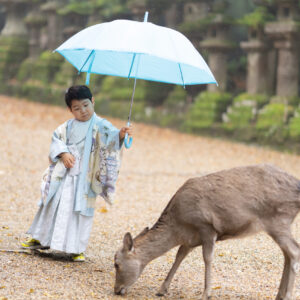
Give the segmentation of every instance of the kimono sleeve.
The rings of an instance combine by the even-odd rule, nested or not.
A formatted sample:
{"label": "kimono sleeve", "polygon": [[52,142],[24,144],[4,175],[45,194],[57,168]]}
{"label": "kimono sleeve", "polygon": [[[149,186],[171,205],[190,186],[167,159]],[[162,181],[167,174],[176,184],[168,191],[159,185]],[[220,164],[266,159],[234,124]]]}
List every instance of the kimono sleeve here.
{"label": "kimono sleeve", "polygon": [[103,119],[101,123],[100,130],[102,138],[103,136],[103,141],[107,146],[109,151],[117,151],[121,150],[123,143],[123,141],[120,141],[119,132],[121,131],[115,127],[108,121],[104,119]]}
{"label": "kimono sleeve", "polygon": [[64,123],[55,130],[52,136],[52,141],[51,141],[49,157],[52,162],[55,163],[58,161],[59,157],[58,157],[61,153],[68,152],[69,152],[69,150],[66,144],[66,129],[67,125],[68,124]]}

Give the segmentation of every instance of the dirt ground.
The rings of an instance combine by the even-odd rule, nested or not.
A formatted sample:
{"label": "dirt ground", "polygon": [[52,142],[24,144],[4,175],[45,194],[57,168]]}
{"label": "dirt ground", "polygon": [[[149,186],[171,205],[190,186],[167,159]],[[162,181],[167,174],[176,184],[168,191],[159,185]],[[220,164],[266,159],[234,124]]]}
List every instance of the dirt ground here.
{"label": "dirt ground", "polygon": [[[0,96],[0,250],[0,299],[123,299],[113,295],[114,274],[113,261],[114,253],[121,245],[124,233],[130,231],[135,237],[144,227],[153,225],[171,197],[182,184],[189,178],[232,167],[260,163],[272,163],[300,178],[300,156],[282,153],[271,150],[220,140],[182,134],[174,131],[138,124],[134,124],[135,134],[132,148],[123,152],[123,162],[117,186],[116,204],[107,212],[103,212],[104,203],[100,198],[97,204],[92,233],[86,254],[88,260],[83,263],[73,263],[68,256],[52,251],[22,253],[18,252],[20,240],[26,238],[26,231],[30,225],[36,212],[39,193],[40,178],[47,165],[47,158],[52,131],[61,123],[72,116],[66,109]],[[213,299],[271,299],[275,297],[280,280],[283,264],[283,257],[277,245],[265,234],[260,234],[248,238],[218,243],[215,251],[213,269]],[[202,258],[201,246],[186,258],[177,272],[165,299],[200,299],[203,289],[204,264]],[[155,294],[171,266],[176,250],[174,249],[165,255],[151,262],[124,299],[156,299]],[[293,224],[293,234],[300,243],[300,217]],[[299,274],[296,279],[294,294],[295,299],[300,299],[300,279]],[[110,119],[118,128],[123,125],[122,121]]]}

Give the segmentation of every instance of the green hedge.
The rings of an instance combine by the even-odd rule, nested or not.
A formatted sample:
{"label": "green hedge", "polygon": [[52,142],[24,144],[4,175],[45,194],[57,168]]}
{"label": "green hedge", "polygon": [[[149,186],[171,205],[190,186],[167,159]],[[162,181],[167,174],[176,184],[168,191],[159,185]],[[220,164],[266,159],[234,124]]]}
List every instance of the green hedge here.
{"label": "green hedge", "polygon": [[270,142],[275,144],[279,144],[283,142],[287,139],[288,135],[288,129],[286,125],[287,120],[292,113],[292,107],[286,105],[282,103],[271,103],[263,107],[263,109],[259,112],[257,121],[255,126],[257,133],[258,141],[265,143]]}
{"label": "green hedge", "polygon": [[196,133],[205,129],[213,129],[219,126],[222,120],[222,115],[226,110],[227,106],[232,102],[232,98],[231,94],[227,93],[207,92],[202,92],[196,97],[195,101],[189,110],[187,114],[186,119],[183,125],[183,130]]}
{"label": "green hedge", "polygon": [[256,133],[254,126],[255,121],[257,116],[258,109],[268,102],[269,98],[267,95],[252,95],[245,93],[243,93],[234,98],[233,105],[228,108],[226,114],[223,115],[223,122],[222,126],[224,130],[231,134],[235,138],[245,141],[249,141],[255,139]]}

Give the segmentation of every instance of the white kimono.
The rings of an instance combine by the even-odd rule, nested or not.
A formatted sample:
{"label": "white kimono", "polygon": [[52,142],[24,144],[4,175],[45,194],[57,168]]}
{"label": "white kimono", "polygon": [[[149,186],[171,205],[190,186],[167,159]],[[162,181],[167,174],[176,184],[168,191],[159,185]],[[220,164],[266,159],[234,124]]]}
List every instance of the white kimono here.
{"label": "white kimono", "polygon": [[[84,252],[86,249],[92,226],[93,216],[93,206],[86,207],[98,194],[102,195],[107,202],[112,202],[111,197],[112,193],[107,193],[108,190],[114,190],[114,185],[116,181],[119,168],[119,152],[120,148],[119,139],[119,131],[115,128],[107,121],[95,116],[88,121],[84,122],[72,120],[64,124],[63,129],[66,129],[66,145],[64,142],[64,138],[59,135],[60,130],[56,130],[51,146],[50,157],[52,161],[56,161],[44,177],[42,188],[42,198],[40,202],[40,207],[28,232],[35,239],[39,240],[43,246],[48,246],[52,249],[62,251],[66,253],[78,254]],[[69,151],[76,159],[74,167],[70,169],[65,169],[62,177],[60,177],[55,191],[49,195],[49,187],[55,179],[55,167],[62,169],[58,164],[59,160],[55,157],[51,157],[51,151],[56,156],[62,152]],[[79,196],[80,175],[88,179],[80,181],[86,185],[80,189],[89,191],[85,194]],[[84,167],[84,150],[89,154],[86,162],[87,167],[86,174],[82,174]],[[91,147],[87,151],[86,146],[86,138],[92,139]],[[108,174],[111,169],[113,176]],[[109,153],[103,157],[103,152]],[[98,173],[97,177],[93,172]],[[58,140],[59,147],[56,146]],[[65,145],[67,149],[62,149]],[[99,172],[102,180],[102,183],[100,179]],[[87,133],[90,129],[90,135]],[[82,207],[77,210],[76,207]],[[91,193],[92,197],[88,198]],[[92,182],[95,179],[96,183]]]}

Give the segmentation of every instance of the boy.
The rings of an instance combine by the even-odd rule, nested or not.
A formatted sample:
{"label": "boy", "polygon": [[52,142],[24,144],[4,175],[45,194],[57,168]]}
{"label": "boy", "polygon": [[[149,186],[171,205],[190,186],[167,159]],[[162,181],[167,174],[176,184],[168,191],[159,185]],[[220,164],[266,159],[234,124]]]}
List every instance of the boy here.
{"label": "boy", "polygon": [[74,118],[59,126],[53,133],[49,156],[50,164],[43,177],[41,191],[42,195],[40,203],[40,207],[28,232],[33,237],[22,243],[22,248],[39,249],[49,248],[72,254],[73,261],[84,261],[85,257],[83,253],[86,248],[91,230],[96,196],[100,195],[111,205],[120,166],[120,151],[125,134],[132,135],[132,127],[124,127],[118,130],[106,120],[99,117],[94,113],[94,100],[88,86],[74,86],[69,88],[65,95],[65,101]]}

